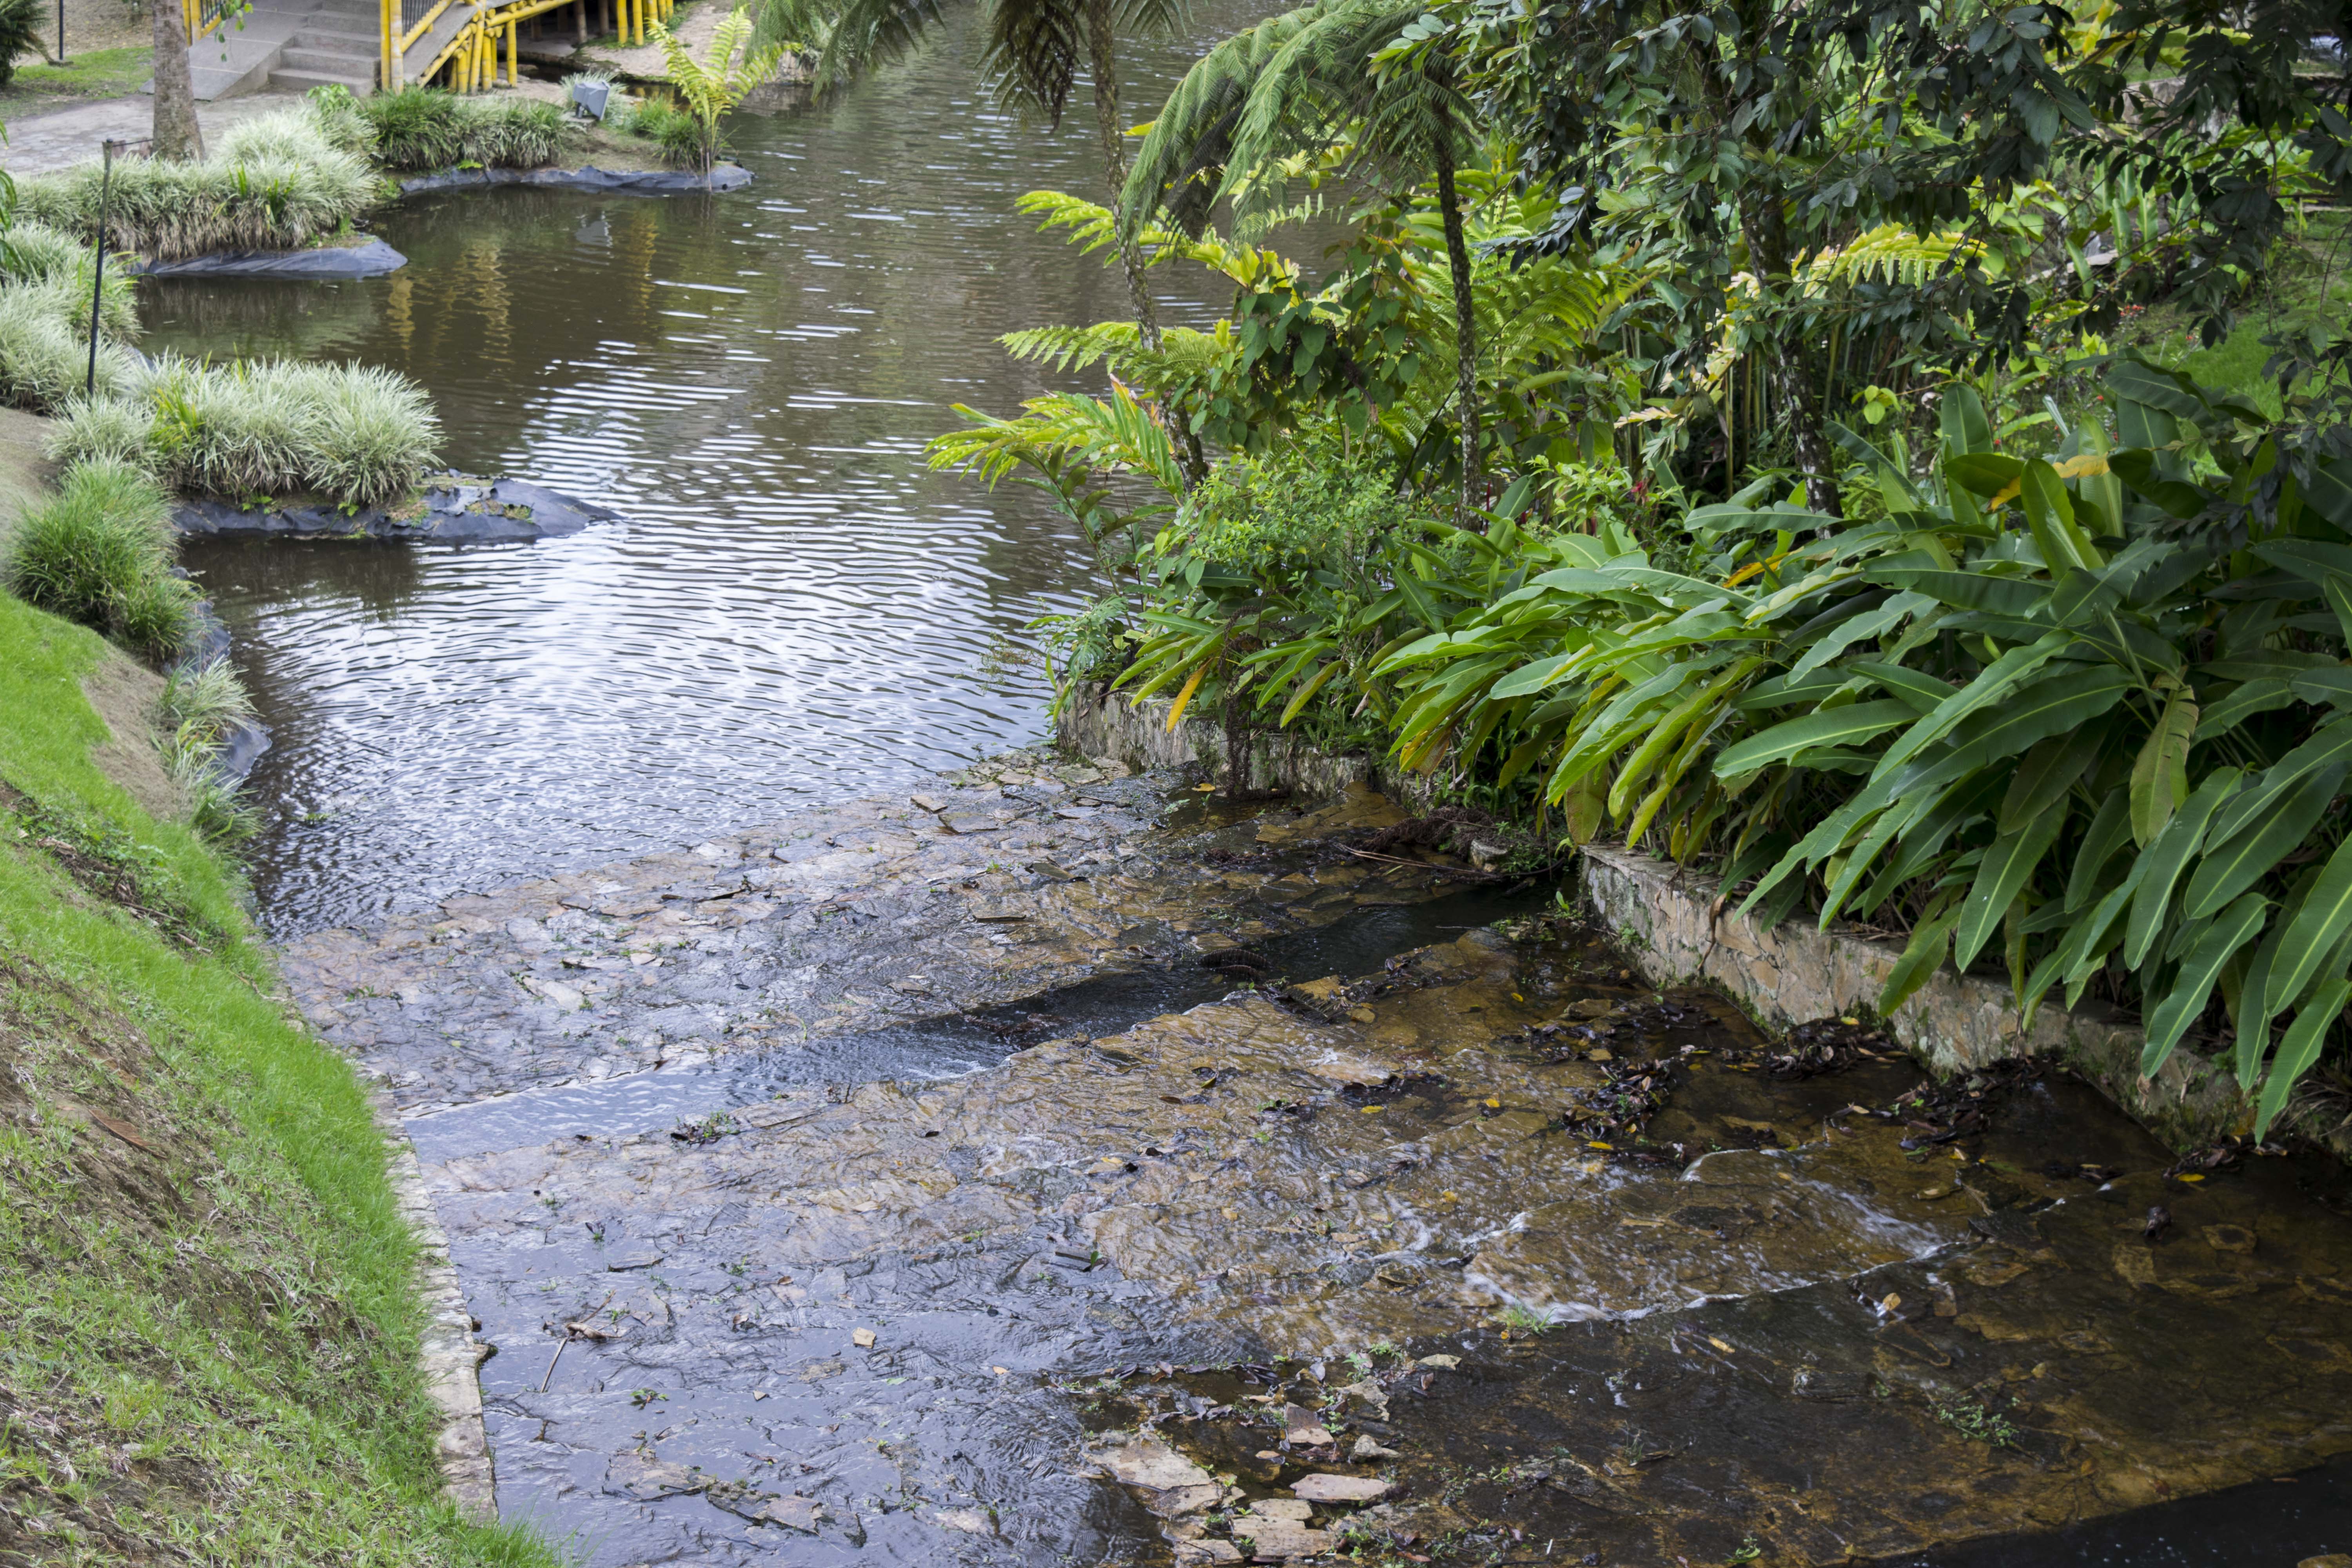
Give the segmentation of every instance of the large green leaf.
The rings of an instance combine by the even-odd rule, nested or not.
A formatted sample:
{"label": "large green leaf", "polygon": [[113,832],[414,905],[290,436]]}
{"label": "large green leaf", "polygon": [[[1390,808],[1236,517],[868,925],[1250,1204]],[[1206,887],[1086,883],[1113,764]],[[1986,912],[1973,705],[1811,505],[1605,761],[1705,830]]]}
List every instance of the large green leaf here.
{"label": "large green leaf", "polygon": [[2246,719],[2291,705],[2296,700],[2288,681],[2279,677],[2263,677],[2240,684],[2214,701],[2201,705],[2199,723],[2191,742],[2198,745],[2222,735]]}
{"label": "large green leaf", "polygon": [[2271,564],[2322,586],[2331,578],[2352,580],[2352,547],[2315,540],[2284,538],[2249,545],[2251,552]]}
{"label": "large green leaf", "polygon": [[2032,677],[2073,642],[2070,634],[2053,631],[2032,645],[2005,650],[1964,687],[1941,701],[1934,711],[1922,718],[1887,748],[1871,779],[1874,784],[1886,779],[1969,716],[2009,695],[2021,683]]}
{"label": "large green leaf", "polygon": [[1967,455],[1990,453],[1994,437],[1981,402],[1974,388],[1962,382],[1955,382],[1944,387],[1939,413],[1939,423],[1943,454],[1948,459]]}
{"label": "large green leaf", "polygon": [[1884,661],[1856,659],[1843,667],[1875,680],[1893,696],[1906,700],[1921,714],[1933,712],[1955,689],[1949,683],[1927,673]]}
{"label": "large green leaf", "polygon": [[2331,721],[2260,775],[2225,810],[2213,826],[2216,842],[2229,838],[2259,816],[2268,813],[2289,788],[2313,771],[2352,761],[2352,715]]}
{"label": "large green leaf", "polygon": [[1951,934],[1960,918],[1961,910],[1957,904],[1916,924],[1908,943],[1890,972],[1876,1004],[1876,1012],[1883,1017],[1890,1016],[1934,975],[1948,951]]}
{"label": "large green leaf", "polygon": [[2117,451],[2109,457],[2110,470],[2132,491],[2178,520],[2192,519],[2203,511],[2210,499],[2205,491],[2195,485],[2163,475],[2155,454],[2146,449],[2136,448]]}
{"label": "large green leaf", "polygon": [[1943,465],[1947,480],[1975,494],[1989,497],[1999,493],[2019,479],[2024,466],[2020,458],[1984,450],[1972,450],[1965,454],[1948,455]]}
{"label": "large green leaf", "polygon": [[2194,920],[2210,915],[2250,888],[2303,844],[2341,784],[2347,767],[2340,763],[2308,775],[2294,786],[2274,810],[2252,820],[2228,840],[2212,844],[2205,852],[2190,879],[2183,901],[2183,913]]}
{"label": "large green leaf", "polygon": [[1868,580],[1885,583],[1959,608],[1986,611],[2014,616],[2024,616],[2042,603],[2047,592],[2045,584],[1973,573],[1929,570],[1874,568],[1864,574]]}
{"label": "large green leaf", "polygon": [[2352,838],[2338,846],[2303,905],[2288,923],[2272,969],[2269,993],[2282,1006],[2293,1005],[2317,974],[2323,962],[2352,926]]}
{"label": "large green leaf", "polygon": [[2096,891],[2100,876],[2129,837],[2128,801],[2124,792],[2109,792],[2103,799],[2087,829],[2069,877],[2064,907],[2071,912],[2084,907]]}
{"label": "large green leaf", "polygon": [[2186,762],[2198,718],[2199,708],[2187,689],[2174,690],[2136,759],[2129,784],[2133,833],[2136,842],[2147,847],[2158,837],[2187,795]]}
{"label": "large green leaf", "polygon": [[2352,1001],[2352,981],[2337,977],[2323,984],[2301,1010],[2280,1044],[2264,1083],[2255,1121],[2255,1137],[2263,1137],[2283,1110],[2294,1085],[2319,1057],[2329,1028],[2339,1020],[2348,1001]]}
{"label": "large green leaf", "polygon": [[2237,788],[2243,775],[2235,768],[2219,768],[2207,775],[2142,853],[2143,870],[2132,905],[2125,948],[2126,963],[2138,970],[2164,927],[2179,876],[2203,839],[2208,824],[2223,801]]}
{"label": "large green leaf", "polygon": [[2016,832],[2061,798],[2100,756],[2105,729],[2102,726],[2053,734],[2028,750],[2019,763],[2002,802],[1995,827],[2001,836]]}
{"label": "large green leaf", "polygon": [[1732,778],[1754,772],[1773,763],[1796,759],[1803,753],[1822,747],[1854,744],[1916,718],[1911,705],[1894,700],[1879,700],[1812,713],[1782,722],[1728,748],[1717,758],[1714,770],[1717,777]]}
{"label": "large green leaf", "polygon": [[1997,928],[2056,837],[2067,815],[2067,803],[2061,797],[2019,831],[2000,837],[1987,851],[1963,905],[1962,918],[1957,930],[1954,954],[1956,967],[1964,972]]}
{"label": "large green leaf", "polygon": [[2045,564],[2054,576],[2076,569],[2095,569],[2105,563],[2074,523],[2071,498],[2050,464],[2036,458],[2026,462],[2021,478],[2021,499],[2031,530]]}
{"label": "large green leaf", "polygon": [[2179,965],[2171,989],[2149,1015],[2139,1069],[2143,1076],[2153,1074],[2168,1058],[2189,1026],[2202,1012],[2215,983],[2230,958],[2259,935],[2271,906],[2259,893],[2248,892],[2231,904],[2200,935]]}

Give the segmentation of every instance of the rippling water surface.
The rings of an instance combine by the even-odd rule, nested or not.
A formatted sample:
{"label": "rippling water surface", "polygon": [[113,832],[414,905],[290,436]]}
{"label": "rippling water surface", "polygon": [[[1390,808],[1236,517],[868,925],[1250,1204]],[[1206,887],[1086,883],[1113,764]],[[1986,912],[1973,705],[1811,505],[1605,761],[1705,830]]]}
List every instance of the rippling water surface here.
{"label": "rippling water surface", "polygon": [[[255,866],[267,920],[280,932],[351,921],[566,864],[695,843],[716,829],[881,785],[1043,733],[1047,691],[1042,669],[1005,659],[1033,616],[1081,604],[1091,580],[1083,542],[1035,491],[926,472],[920,449],[961,402],[1004,414],[1056,381],[995,346],[1002,331],[1123,314],[1124,283],[1013,211],[1022,192],[1047,186],[1103,197],[1087,89],[1058,134],[992,110],[974,89],[971,39],[962,31],[823,107],[769,119],[738,116],[730,133],[757,184],[738,195],[646,198],[506,189],[416,199],[387,211],[376,226],[411,262],[393,277],[358,283],[161,282],[147,284],[148,347],[358,359],[403,370],[431,390],[447,429],[445,458],[466,471],[521,474],[613,506],[628,521],[539,545],[470,550],[335,542],[201,544],[186,557],[236,633],[237,658],[276,735],[253,786],[272,822]],[[1131,120],[1146,118],[1198,49],[1265,8],[1232,0],[1196,11],[1192,38],[1132,50],[1126,88]],[[1203,272],[1161,278],[1163,320],[1199,321],[1223,309]]]}

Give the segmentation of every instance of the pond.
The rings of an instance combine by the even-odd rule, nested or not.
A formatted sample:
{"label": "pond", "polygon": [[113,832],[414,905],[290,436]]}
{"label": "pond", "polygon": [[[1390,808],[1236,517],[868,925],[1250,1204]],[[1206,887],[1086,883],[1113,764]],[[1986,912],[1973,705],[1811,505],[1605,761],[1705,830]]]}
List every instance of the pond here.
{"label": "pond", "polygon": [[[152,282],[142,292],[149,350],[354,359],[403,371],[430,390],[446,426],[445,458],[466,472],[520,474],[612,506],[626,522],[540,546],[467,551],[335,543],[196,544],[186,559],[224,615],[275,741],[252,785],[271,822],[254,865],[266,921],[280,933],[383,916],[556,866],[681,847],[803,804],[883,786],[1042,733],[1050,689],[1043,669],[1016,657],[1034,617],[1082,605],[1092,577],[1084,542],[1036,491],[926,470],[924,441],[955,424],[954,403],[1003,414],[1063,379],[1013,362],[995,342],[1005,331],[1122,315],[1124,281],[1013,210],[1021,193],[1045,187],[1103,196],[1099,158],[1086,95],[1056,134],[995,110],[974,87],[972,40],[962,25],[940,46],[814,110],[735,121],[730,134],[757,183],[740,195],[655,199],[512,188],[415,199],[383,213],[376,228],[411,261],[392,277],[354,283]],[[1257,14],[1246,0],[1196,10],[1188,40],[1137,47],[1127,87],[1133,119],[1146,118],[1197,49]],[[1167,269],[1159,279],[1163,321],[1199,322],[1222,310],[1204,271]]]}

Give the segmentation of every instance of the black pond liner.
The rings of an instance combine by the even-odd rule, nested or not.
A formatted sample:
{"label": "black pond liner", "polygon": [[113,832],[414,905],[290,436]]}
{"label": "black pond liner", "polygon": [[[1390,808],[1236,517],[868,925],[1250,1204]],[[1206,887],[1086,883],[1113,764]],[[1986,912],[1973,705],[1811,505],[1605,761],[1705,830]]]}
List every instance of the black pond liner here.
{"label": "black pond liner", "polygon": [[129,260],[125,268],[132,275],[153,278],[211,277],[261,277],[278,279],[333,280],[365,279],[385,275],[406,265],[406,257],[378,237],[356,246],[331,246],[292,250],[226,250],[171,261]]}
{"label": "black pond liner", "polygon": [[2125,1513],[2046,1531],[1993,1538],[1915,1554],[1871,1560],[1879,1568],[2289,1568],[2308,1558],[2352,1551],[2352,1456],[2344,1456],[2295,1476],[2292,1481],[2261,1481],[2144,1507]]}
{"label": "black pond liner", "polygon": [[403,180],[398,187],[402,195],[498,185],[511,185],[645,195],[673,195],[740,190],[752,182],[751,173],[739,164],[716,165],[709,177],[684,171],[606,171],[591,166],[573,170],[551,169],[525,170],[501,169],[457,170]]}
{"label": "black pond liner", "polygon": [[[653,1069],[603,1082],[523,1092],[416,1117],[404,1125],[420,1159],[430,1162],[531,1146],[569,1136],[614,1137],[655,1131],[770,1098],[785,1088],[837,1083],[941,1080],[982,1070],[1046,1037],[1108,1037],[1150,1019],[1222,999],[1241,984],[1234,973],[1188,962],[1111,972],[1013,1004],[838,1036],[678,1068]],[[1370,909],[1320,928],[1256,942],[1251,951],[1276,975],[1297,980],[1371,973],[1396,953],[1457,938],[1464,931],[1551,908],[1549,888],[1525,885],[1507,889],[1483,887],[1417,904]]]}

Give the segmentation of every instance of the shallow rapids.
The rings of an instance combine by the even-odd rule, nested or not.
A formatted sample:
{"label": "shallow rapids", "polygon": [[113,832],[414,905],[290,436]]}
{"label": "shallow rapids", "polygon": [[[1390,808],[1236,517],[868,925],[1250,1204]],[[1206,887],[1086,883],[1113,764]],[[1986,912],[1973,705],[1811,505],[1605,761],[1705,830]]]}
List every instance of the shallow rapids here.
{"label": "shallow rapids", "polygon": [[[1834,1023],[1784,1049],[1711,994],[1654,992],[1591,931],[1497,896],[1446,857],[1366,848],[1401,813],[1369,793],[1239,813],[1114,768],[1027,756],[902,800],[862,801],[666,858],[519,886],[407,921],[308,938],[289,959],[314,1017],[390,1080],[409,1112],[471,1310],[497,1352],[481,1369],[501,1510],[577,1542],[587,1563],[1279,1563],[1366,1547],[1375,1557],[1606,1563],[1920,1562],[2024,1528],[2087,1527],[2352,1454],[2352,1237],[2340,1174],[2275,1158],[2188,1170],[2083,1086],[2031,1071],[1937,1089],[1864,1026]],[[2326,1539],[2256,1519],[2280,1550]],[[663,1082],[723,1086],[708,1099],[663,1100]]]}

